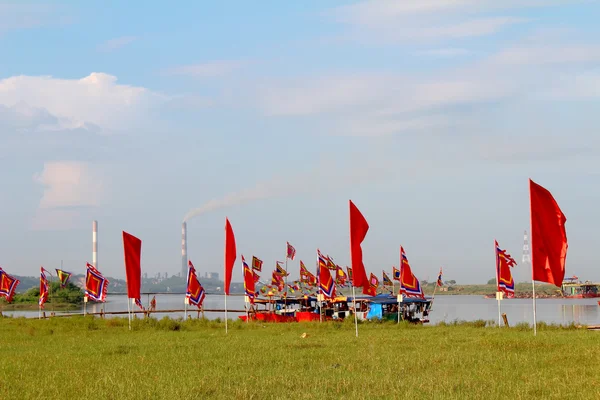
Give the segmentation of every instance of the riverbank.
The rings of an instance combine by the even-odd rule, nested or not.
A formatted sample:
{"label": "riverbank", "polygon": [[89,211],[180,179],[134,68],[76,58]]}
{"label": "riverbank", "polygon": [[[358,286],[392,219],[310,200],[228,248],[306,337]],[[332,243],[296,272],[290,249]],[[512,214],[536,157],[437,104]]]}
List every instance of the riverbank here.
{"label": "riverbank", "polygon": [[[3,350],[3,361],[0,365],[0,397],[24,399],[82,397],[132,399],[202,398],[221,399],[273,399],[287,397],[302,399],[396,399],[409,398],[480,399],[522,398],[535,399],[588,397],[600,397],[600,366],[593,361],[600,357],[599,332],[551,327],[541,323],[536,338],[530,327],[503,328],[485,327],[485,322],[423,326],[389,323],[364,323],[359,325],[359,338],[355,337],[353,321],[338,323],[267,324],[230,322],[227,336],[223,321],[133,320],[133,331],[129,331],[127,319],[95,319],[88,316],[64,319],[36,320],[0,318],[0,346]],[[569,355],[569,366],[555,360],[564,360],[565,354]]]}
{"label": "riverbank", "polygon": [[[5,311],[38,311],[39,307],[37,303],[4,303],[0,305],[0,312]],[[58,303],[54,304],[50,303],[46,303],[42,311],[48,312],[55,311],[75,311],[81,309],[83,303],[79,304],[69,303]]]}
{"label": "riverbank", "polygon": [[[437,288],[435,295],[479,295],[483,296],[488,295],[495,295],[498,287],[494,284],[476,284],[472,285],[459,285],[445,286],[441,288]],[[536,298],[541,298],[562,297],[559,289],[555,286],[547,284],[535,284]],[[532,283],[517,283],[515,286],[515,298],[531,298],[533,293],[532,287]],[[426,295],[431,296],[434,290],[434,284],[423,285],[423,289]]]}

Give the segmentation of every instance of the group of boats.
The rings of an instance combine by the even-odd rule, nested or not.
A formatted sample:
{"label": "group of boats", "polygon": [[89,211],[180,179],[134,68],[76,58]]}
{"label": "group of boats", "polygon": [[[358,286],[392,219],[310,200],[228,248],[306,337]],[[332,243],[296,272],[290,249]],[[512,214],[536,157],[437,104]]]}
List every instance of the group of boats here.
{"label": "group of boats", "polygon": [[308,295],[297,297],[258,298],[254,299],[254,304],[247,309],[247,313],[239,318],[245,321],[250,320],[269,322],[291,322],[343,320],[347,318],[354,318],[355,313],[358,320],[373,320],[406,321],[419,324],[430,322],[428,317],[432,304],[432,298],[424,298],[400,296],[389,294],[379,294],[375,296],[339,296],[329,299]]}

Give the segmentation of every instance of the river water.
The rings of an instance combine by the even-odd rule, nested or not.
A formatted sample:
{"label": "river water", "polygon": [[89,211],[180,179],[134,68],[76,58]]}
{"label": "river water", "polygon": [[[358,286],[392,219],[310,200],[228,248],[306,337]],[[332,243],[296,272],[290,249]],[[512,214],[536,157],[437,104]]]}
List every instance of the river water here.
{"label": "river water", "polygon": [[[456,320],[472,321],[481,319],[498,321],[498,302],[494,299],[487,299],[482,296],[474,295],[445,295],[436,297],[429,317],[432,325],[442,321],[449,322]],[[571,323],[591,325],[600,325],[600,307],[597,299],[574,299],[550,298],[536,300],[537,321],[567,325]],[[532,299],[510,299],[501,301],[501,312],[506,313],[510,325],[525,322],[531,324],[533,320]],[[183,312],[173,313],[160,313],[160,310],[184,309],[184,294],[156,294],[157,312],[153,316],[160,319],[165,316],[173,318],[183,318]],[[127,298],[123,295],[109,295],[104,306],[106,312],[127,311]],[[205,309],[224,309],[224,295],[207,295],[204,305]],[[229,310],[244,310],[244,296],[229,296],[227,300]],[[4,315],[34,317],[38,317],[38,311],[3,311]],[[205,317],[211,319],[224,318],[224,312],[206,312]],[[100,312],[102,305],[95,303],[88,303],[87,312]],[[146,307],[152,296],[143,295],[142,301]],[[197,318],[196,307],[190,307],[190,314],[192,318]],[[242,313],[228,312],[229,319],[237,318]],[[46,307],[46,313],[52,312],[52,307],[49,303]],[[81,310],[69,312],[84,312],[82,307]],[[140,309],[134,306],[135,311]]]}

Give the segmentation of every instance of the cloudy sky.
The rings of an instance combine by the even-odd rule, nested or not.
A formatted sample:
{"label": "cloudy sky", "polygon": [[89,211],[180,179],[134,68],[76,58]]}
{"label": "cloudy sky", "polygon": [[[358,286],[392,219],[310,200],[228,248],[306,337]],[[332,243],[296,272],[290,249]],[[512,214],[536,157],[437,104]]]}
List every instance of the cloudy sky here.
{"label": "cloudy sky", "polygon": [[[130,232],[143,240],[142,269],[150,274],[179,272],[181,223],[189,212],[200,207],[188,223],[189,255],[200,271],[222,271],[225,215],[234,227],[240,255],[261,257],[269,268],[284,257],[286,240],[292,243],[307,266],[313,266],[317,247],[345,266],[349,260],[348,199],[352,199],[368,220],[371,228],[363,245],[367,270],[378,273],[397,264],[402,244],[419,279],[434,279],[441,265],[447,278],[467,283],[486,281],[494,276],[494,238],[520,261],[524,231],[529,226],[528,177],[551,190],[566,215],[569,246],[567,273],[599,281],[596,250],[600,217],[600,34],[598,1],[498,0],[185,2],[173,6],[166,2],[69,1],[55,2],[0,1],[0,266],[12,274],[35,275],[41,265],[53,270],[64,260],[65,269],[82,274],[91,256],[92,219],[99,220],[99,268],[107,275],[124,277],[121,230]],[[531,273],[520,264],[515,269],[516,280],[527,280]],[[298,258],[290,268],[297,276]]]}

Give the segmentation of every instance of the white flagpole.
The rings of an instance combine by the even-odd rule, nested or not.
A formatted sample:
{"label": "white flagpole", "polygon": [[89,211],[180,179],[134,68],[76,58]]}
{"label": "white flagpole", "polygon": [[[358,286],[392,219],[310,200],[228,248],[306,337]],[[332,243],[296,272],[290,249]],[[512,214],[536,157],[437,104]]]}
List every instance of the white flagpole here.
{"label": "white flagpole", "polygon": [[316,274],[317,280],[317,302],[319,305],[320,322],[322,322],[322,302],[320,301],[321,297],[320,282],[320,274],[319,255],[319,251],[317,251],[316,266],[317,271],[316,269],[317,276]]}
{"label": "white flagpole", "polygon": [[[354,309],[355,323],[355,330],[356,336],[358,339],[358,331],[357,318],[356,301],[355,288],[353,283],[352,282],[353,300]],[[354,274],[354,271],[353,272]]]}
{"label": "white flagpole", "polygon": [[129,326],[129,330],[131,330],[131,307],[130,300],[131,299],[127,298],[128,312]]}
{"label": "white flagpole", "polygon": [[288,267],[287,266],[288,255],[287,246],[289,246],[289,242],[288,244],[287,242],[286,247],[285,269],[285,275],[286,273],[284,284],[285,285],[284,290],[285,295],[284,302],[284,317],[287,322],[287,298],[289,293],[289,289],[287,283],[288,272],[287,271]]}
{"label": "white flagpole", "polygon": [[398,305],[398,312],[397,321],[398,325],[400,323],[401,311],[401,307],[400,294],[397,295]]}
{"label": "white flagpole", "polygon": [[[533,252],[531,250],[530,258],[532,277],[532,298],[533,314],[534,336],[538,335],[537,334],[536,310],[535,289],[535,281],[533,275]],[[532,207],[531,187],[529,191],[530,203],[530,234],[531,238],[530,241],[531,245],[531,249],[533,250],[533,236],[532,219],[532,215],[531,211]]]}
{"label": "white flagpole", "polygon": [[496,275],[497,285],[496,292],[496,296],[498,307],[498,327],[501,327],[501,299],[502,295],[500,291],[498,290],[499,284],[499,272],[498,257],[496,241],[495,240],[494,245],[495,263]]}
{"label": "white flagpole", "polygon": [[227,297],[228,297],[225,293],[225,321],[226,335],[228,332],[228,325],[227,308]]}
{"label": "white flagpole", "polygon": [[437,278],[436,281],[434,284],[434,290],[432,295],[432,299],[430,305],[430,310],[432,307],[434,302],[436,290],[437,290],[438,285]]}
{"label": "white flagpole", "polygon": [[497,294],[498,310],[498,327],[501,327],[501,304],[502,292],[498,292],[495,294]]}
{"label": "white flagpole", "polygon": [[[244,292],[244,306],[246,313],[246,321],[248,324],[249,314],[248,310],[249,304],[249,298]],[[244,283],[244,291],[246,291],[245,273],[245,269],[243,255],[242,257],[242,279]]]}
{"label": "white flagpole", "polygon": [[536,314],[536,301],[535,296],[536,298],[535,291],[535,282],[532,277],[532,284],[533,292],[532,296],[533,300],[533,318],[534,332],[534,336],[538,335],[537,334]]}

